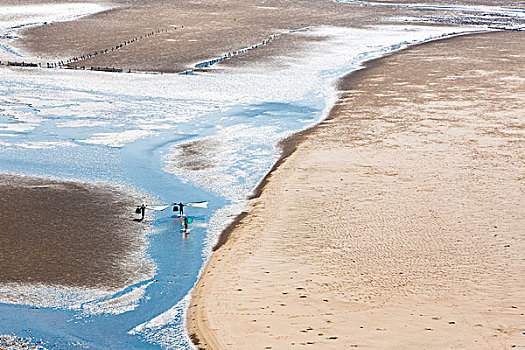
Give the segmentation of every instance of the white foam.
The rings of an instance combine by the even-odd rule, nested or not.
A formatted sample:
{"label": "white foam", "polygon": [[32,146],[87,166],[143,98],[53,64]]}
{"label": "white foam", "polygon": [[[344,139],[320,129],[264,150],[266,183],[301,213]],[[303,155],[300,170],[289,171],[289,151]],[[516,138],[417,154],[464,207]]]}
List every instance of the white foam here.
{"label": "white foam", "polygon": [[37,284],[4,283],[0,285],[0,303],[27,305],[38,307],[69,309],[80,309],[82,304],[112,294],[114,291],[100,289],[78,288],[59,286],[52,286]]}
{"label": "white foam", "polygon": [[24,142],[12,142],[8,141],[0,140],[0,145],[6,147],[14,148],[33,149],[51,149],[59,147],[78,147],[78,145],[74,143],[70,142],[58,141],[46,141]]}
{"label": "white foam", "polygon": [[140,286],[134,287],[128,293],[106,300],[96,300],[82,305],[82,309],[85,314],[111,314],[116,315],[131,311],[137,308],[142,300],[145,299],[146,289],[154,282],[152,281]]}
{"label": "white foam", "polygon": [[9,123],[0,123],[0,130],[2,131],[23,132],[29,131],[35,128],[37,126],[36,125],[28,123],[15,123],[17,124]]}
{"label": "white foam", "polygon": [[139,129],[135,130],[125,130],[121,132],[109,133],[95,133],[91,138],[87,139],[77,140],[83,143],[92,144],[103,145],[111,147],[123,147],[127,143],[137,140],[146,136],[151,136],[159,134],[157,133],[146,130]]}
{"label": "white foam", "polygon": [[[34,284],[30,283],[0,283],[0,303],[24,305],[35,307],[55,308],[59,309],[78,310],[86,315],[101,314],[111,314],[116,315],[131,311],[138,307],[145,294],[147,287],[153,282],[149,282],[132,288],[129,292],[122,294],[120,289],[102,288],[70,287],[55,285]],[[135,281],[146,280],[151,277],[152,264],[148,262],[151,266],[146,269],[148,271],[138,271],[134,278]],[[144,259],[143,253],[137,254],[137,259]]]}
{"label": "white foam", "polygon": [[171,308],[148,321],[138,325],[128,332],[131,335],[139,335],[144,339],[150,343],[156,344],[160,345],[163,349],[179,349],[188,347],[191,349],[196,349],[190,340],[185,328],[186,322],[187,311],[191,298],[189,294]]}

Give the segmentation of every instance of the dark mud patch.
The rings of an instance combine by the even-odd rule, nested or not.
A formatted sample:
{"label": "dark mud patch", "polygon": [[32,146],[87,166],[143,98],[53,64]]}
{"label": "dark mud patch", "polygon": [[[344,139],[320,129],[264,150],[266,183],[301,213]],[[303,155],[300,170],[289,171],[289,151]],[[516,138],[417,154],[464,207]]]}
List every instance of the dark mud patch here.
{"label": "dark mud patch", "polygon": [[72,287],[121,288],[140,279],[140,277],[152,273],[153,268],[143,256],[146,224],[133,222],[134,207],[139,200],[115,187],[82,183],[49,180],[41,178],[9,175],[0,175],[0,210],[2,214],[0,229],[0,283],[12,283],[54,285]]}
{"label": "dark mud patch", "polygon": [[202,139],[182,144],[175,147],[175,154],[171,160],[179,168],[192,171],[196,171],[210,169],[216,167],[216,163],[215,159],[219,156],[221,145],[220,141],[212,139]]}

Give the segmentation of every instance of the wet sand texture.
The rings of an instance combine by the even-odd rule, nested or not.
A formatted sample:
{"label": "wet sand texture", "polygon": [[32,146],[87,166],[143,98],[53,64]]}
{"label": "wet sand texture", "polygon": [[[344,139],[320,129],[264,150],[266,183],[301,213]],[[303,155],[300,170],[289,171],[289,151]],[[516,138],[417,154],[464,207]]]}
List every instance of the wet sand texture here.
{"label": "wet sand texture", "polygon": [[297,149],[270,175],[259,197],[252,200],[250,211],[231,232],[229,240],[215,252],[194,291],[188,317],[189,332],[200,349],[289,349],[305,345],[320,349],[446,349],[506,349],[525,346],[523,323],[525,310],[525,267],[523,262],[525,215],[525,38],[522,33],[504,32],[460,37],[422,45],[370,63],[369,68],[350,75],[340,83],[340,98],[327,121],[296,139]]}
{"label": "wet sand texture", "polygon": [[144,226],[132,220],[133,205],[137,203],[132,197],[108,186],[92,185],[7,175],[0,175],[0,211],[2,215],[0,229],[0,282],[5,283],[25,283],[82,287],[113,288],[123,287],[144,273],[151,272],[151,266],[147,265],[140,256],[143,245]]}
{"label": "wet sand texture", "polygon": [[[196,64],[219,58],[267,40],[274,34],[283,34],[261,47],[235,57],[235,64],[292,52],[306,44],[302,39],[286,40],[289,31],[307,27],[324,25],[356,27],[381,24],[395,24],[394,18],[400,18],[402,24],[406,24],[401,18],[408,16],[435,18],[438,22],[460,24],[466,19],[444,11],[375,6],[364,6],[339,3],[329,0],[305,0],[300,2],[289,0],[269,0],[264,2],[235,0],[185,1],[181,2],[156,0],[134,1],[115,0],[111,2],[99,1],[100,4],[108,4],[114,8],[91,16],[80,18],[74,21],[50,23],[24,30],[21,38],[13,45],[19,50],[37,59],[45,67],[45,63],[57,63],[74,58],[82,58],[79,62],[69,63],[70,67],[114,71],[182,72]],[[461,2],[466,5],[480,5],[509,6],[507,1],[473,0]],[[474,11],[468,23],[488,23]],[[13,4],[13,0],[0,0],[0,4]],[[25,0],[25,4],[38,3],[34,0]],[[437,5],[447,1],[428,1]],[[489,22],[495,21],[494,17],[490,17]]]}
{"label": "wet sand texture", "polygon": [[[353,25],[373,23],[390,9],[360,7],[338,4],[332,1],[316,1],[310,0],[298,2],[285,0],[272,0],[262,3],[257,1],[223,0],[215,0],[203,2],[187,1],[183,2],[147,0],[138,2],[116,1],[117,8],[70,22],[54,23],[27,29],[16,45],[36,55],[54,60],[59,58],[79,56],[88,53],[109,49],[110,52],[70,65],[80,67],[111,67],[136,70],[170,72],[183,71],[192,64],[212,59],[257,43],[267,39],[270,35],[304,27],[311,25]],[[168,30],[129,44],[111,53],[111,48],[120,43],[157,30]]]}

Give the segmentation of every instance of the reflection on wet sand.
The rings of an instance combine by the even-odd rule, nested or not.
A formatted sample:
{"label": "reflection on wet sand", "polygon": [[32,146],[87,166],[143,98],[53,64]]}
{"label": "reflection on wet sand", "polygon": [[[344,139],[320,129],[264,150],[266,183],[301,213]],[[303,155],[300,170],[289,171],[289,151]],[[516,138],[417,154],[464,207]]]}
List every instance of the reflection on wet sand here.
{"label": "reflection on wet sand", "polygon": [[152,274],[153,268],[145,257],[139,258],[145,248],[144,233],[144,226],[131,220],[132,207],[136,200],[131,195],[123,193],[114,187],[7,175],[0,175],[0,209],[2,213],[2,226],[0,238],[0,253],[2,264],[0,271],[0,282],[7,283],[50,285],[73,287],[113,289],[122,288],[133,282],[137,282]]}

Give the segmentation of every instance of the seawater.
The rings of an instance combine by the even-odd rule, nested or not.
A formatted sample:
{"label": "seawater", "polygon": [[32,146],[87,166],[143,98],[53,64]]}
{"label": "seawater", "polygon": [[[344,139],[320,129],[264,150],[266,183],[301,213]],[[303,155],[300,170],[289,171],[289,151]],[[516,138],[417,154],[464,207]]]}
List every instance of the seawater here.
{"label": "seawater", "polygon": [[[247,66],[222,69],[216,73],[184,75],[150,74],[120,74],[62,70],[0,69],[0,171],[62,179],[115,184],[142,194],[152,202],[163,203],[210,200],[210,209],[188,208],[188,214],[196,218],[188,236],[181,233],[180,221],[169,210],[154,214],[149,213],[147,224],[151,225],[146,254],[156,263],[156,275],[114,294],[88,290],[78,291],[55,288],[41,289],[39,302],[23,300],[18,304],[0,303],[0,333],[43,342],[44,346],[65,349],[184,349],[191,348],[185,329],[185,314],[190,292],[210,254],[219,233],[246,206],[246,199],[279,157],[278,140],[318,122],[326,115],[336,98],[335,81],[342,75],[360,68],[363,62],[414,44],[478,29],[468,28],[408,26],[379,26],[361,29],[322,27],[289,34],[300,36],[320,36],[327,40],[309,42],[301,51]],[[211,165],[197,169],[178,166],[180,158],[185,156],[178,145],[200,140],[199,158],[209,160]],[[33,286],[24,286],[30,294]]]}

